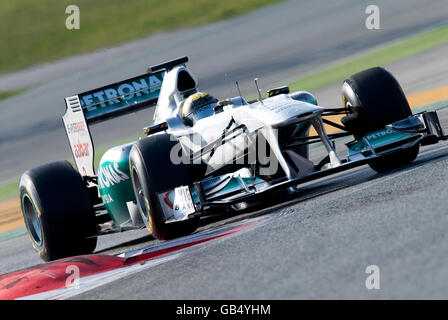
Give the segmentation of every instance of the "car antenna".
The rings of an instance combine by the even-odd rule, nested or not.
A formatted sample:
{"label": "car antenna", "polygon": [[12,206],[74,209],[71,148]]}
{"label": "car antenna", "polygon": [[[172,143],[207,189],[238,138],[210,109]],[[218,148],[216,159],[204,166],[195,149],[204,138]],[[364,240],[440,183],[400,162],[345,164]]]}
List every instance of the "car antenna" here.
{"label": "car antenna", "polygon": [[263,105],[264,105],[263,100],[261,93],[261,90],[259,89],[258,82],[258,78],[255,78],[254,80],[255,84],[259,97],[258,101]]}
{"label": "car antenna", "polygon": [[236,85],[238,92],[238,93],[243,104],[246,104],[242,96],[239,85],[238,81],[236,81]]}

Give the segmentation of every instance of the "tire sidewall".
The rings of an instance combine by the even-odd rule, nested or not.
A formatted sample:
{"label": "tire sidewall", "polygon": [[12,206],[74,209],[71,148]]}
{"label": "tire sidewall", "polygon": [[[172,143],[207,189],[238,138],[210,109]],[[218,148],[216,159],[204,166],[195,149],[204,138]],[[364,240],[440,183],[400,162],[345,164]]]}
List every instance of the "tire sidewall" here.
{"label": "tire sidewall", "polygon": [[[34,185],[30,176],[24,173],[21,178],[19,191],[21,204],[21,209],[23,214],[24,222],[28,232],[27,233],[33,247],[41,258],[46,261],[50,260],[48,253],[48,247],[51,242],[48,238],[48,226],[45,220],[42,216],[42,207],[39,195]],[[39,223],[41,228],[41,239],[40,243],[37,243],[31,234],[29,224],[25,216],[24,199],[25,195],[29,198],[34,208]]]}
{"label": "tire sidewall", "polygon": [[[397,121],[402,120],[412,115],[407,99],[400,85],[393,75],[383,68],[375,67],[358,73],[345,80],[342,87],[342,97],[344,106],[350,109],[357,118],[354,127],[353,133],[356,139],[361,139],[367,133],[382,129],[387,125]],[[407,164],[413,161],[417,156],[419,149],[418,143],[411,147],[399,150],[393,153],[371,161],[369,164],[371,168],[378,172],[384,172]]]}
{"label": "tire sidewall", "polygon": [[356,136],[361,136],[367,133],[381,129],[386,125],[406,118],[412,115],[407,99],[401,87],[396,79],[385,68],[376,67],[358,73],[353,75],[344,81],[342,88],[342,94],[344,106],[347,107],[357,114],[362,124],[359,126],[360,132],[354,132]]}
{"label": "tire sidewall", "polygon": [[[93,208],[90,203],[86,187],[79,173],[66,161],[52,163],[29,170],[22,175],[19,188],[22,211],[32,245],[43,260],[48,261],[75,255],[92,253],[96,246],[97,238],[92,236],[96,233],[96,226]],[[31,235],[25,216],[23,197],[28,197],[34,205],[42,231],[42,244],[36,243]]]}
{"label": "tire sidewall", "polygon": [[[143,194],[143,204],[146,208],[147,217],[139,208],[149,232],[156,238],[161,240],[173,238],[193,232],[197,227],[198,219],[194,218],[179,222],[166,223],[162,207],[159,200],[158,194],[171,190],[182,185],[190,185],[192,181],[190,170],[187,164],[173,164],[170,158],[170,153],[172,149],[179,141],[168,134],[157,134],[137,142],[132,148],[130,154],[130,172],[135,195],[137,202],[139,197],[136,187],[135,179],[138,177]],[[156,149],[157,155],[154,154]]]}
{"label": "tire sidewall", "polygon": [[[150,188],[151,184],[147,169],[143,163],[141,154],[132,156],[130,156],[130,170],[133,186],[135,177],[134,172],[138,177],[143,193],[142,197],[143,203],[139,205],[145,206],[146,214],[145,214],[139,209],[142,215],[143,220],[149,232],[156,238],[163,238],[164,236],[162,231],[164,222],[162,217],[163,212],[158,201],[155,198],[155,192]],[[138,195],[135,192],[135,196],[137,200]]]}

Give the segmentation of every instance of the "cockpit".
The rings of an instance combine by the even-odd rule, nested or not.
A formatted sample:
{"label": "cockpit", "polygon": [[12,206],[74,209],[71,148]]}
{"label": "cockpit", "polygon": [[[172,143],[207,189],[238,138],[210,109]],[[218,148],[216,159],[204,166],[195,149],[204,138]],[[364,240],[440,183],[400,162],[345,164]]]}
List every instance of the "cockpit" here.
{"label": "cockpit", "polygon": [[198,91],[198,82],[194,75],[183,65],[178,65],[183,63],[187,60],[184,58],[178,61],[170,62],[168,66],[165,64],[151,68],[152,72],[161,68],[165,69],[165,72],[154,116],[154,123],[161,123],[170,118],[177,117],[181,119],[185,126],[193,126],[197,121],[222,111],[229,107],[247,104],[244,99],[240,97],[223,101],[219,100],[207,93]]}
{"label": "cockpit", "polygon": [[210,116],[214,114],[216,105],[217,107],[218,100],[209,94],[205,92],[197,92],[187,97],[181,105],[179,111],[179,115],[185,125],[192,126],[199,120]]}

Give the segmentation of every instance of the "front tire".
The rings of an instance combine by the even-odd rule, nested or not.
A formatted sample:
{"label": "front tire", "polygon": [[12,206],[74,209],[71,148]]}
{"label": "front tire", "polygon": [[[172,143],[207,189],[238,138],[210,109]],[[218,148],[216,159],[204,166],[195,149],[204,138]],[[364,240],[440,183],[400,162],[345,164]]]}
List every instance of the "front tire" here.
{"label": "front tire", "polygon": [[[402,120],[412,115],[412,113],[405,95],[400,85],[393,75],[383,68],[379,67],[375,67],[358,73],[350,77],[344,81],[342,91],[343,103],[352,113],[348,116],[343,118],[342,121],[349,131],[353,132],[354,136],[358,139],[362,137],[367,133],[382,129],[387,125],[397,121]],[[405,165],[413,161],[417,157],[419,150],[419,144],[417,143],[411,147],[397,151],[392,154],[376,159],[369,163],[369,166],[377,172],[385,172]]]}
{"label": "front tire", "polygon": [[19,188],[22,212],[27,230],[33,246],[39,255],[44,261],[48,261],[77,255],[93,253],[98,239],[94,236],[96,233],[96,226],[94,212],[89,200],[87,189],[79,173],[66,161],[61,161],[43,165],[27,171],[21,177]]}
{"label": "front tire", "polygon": [[174,164],[169,157],[173,147],[179,142],[175,139],[171,139],[169,134],[158,134],[138,141],[132,148],[129,156],[131,177],[137,204],[145,224],[152,235],[156,238],[162,240],[175,238],[192,233],[198,228],[198,218],[194,217],[184,221],[167,223],[166,224],[163,211],[157,194],[168,191],[180,186],[191,185],[192,181],[190,169],[186,164]]}

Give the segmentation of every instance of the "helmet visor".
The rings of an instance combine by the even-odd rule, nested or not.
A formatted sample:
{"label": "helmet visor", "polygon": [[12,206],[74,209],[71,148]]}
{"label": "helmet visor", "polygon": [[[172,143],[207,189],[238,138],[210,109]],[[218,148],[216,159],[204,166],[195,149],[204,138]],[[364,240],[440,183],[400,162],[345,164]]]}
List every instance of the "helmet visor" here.
{"label": "helmet visor", "polygon": [[194,122],[195,122],[199,120],[210,116],[214,114],[214,107],[215,107],[218,100],[215,98],[207,94],[205,96],[198,98],[191,102],[191,108],[189,114],[185,115]]}

